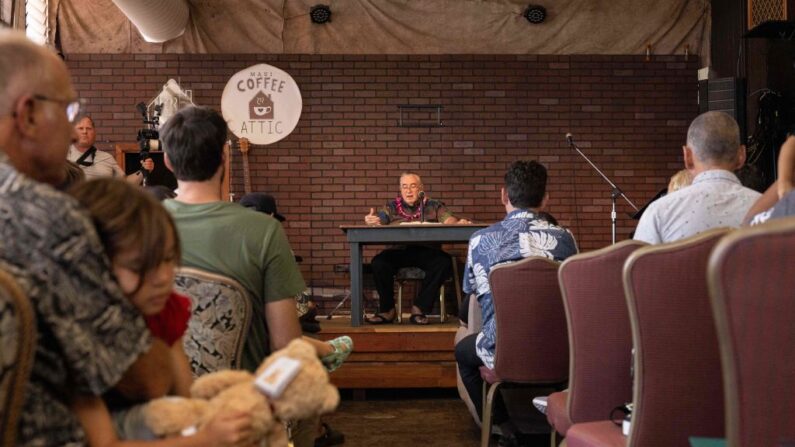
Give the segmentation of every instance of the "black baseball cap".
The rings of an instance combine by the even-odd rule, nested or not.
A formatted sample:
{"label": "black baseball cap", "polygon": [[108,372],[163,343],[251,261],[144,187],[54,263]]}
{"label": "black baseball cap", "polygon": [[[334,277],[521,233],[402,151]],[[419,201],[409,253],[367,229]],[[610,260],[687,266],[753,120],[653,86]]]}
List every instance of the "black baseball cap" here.
{"label": "black baseball cap", "polygon": [[272,216],[281,222],[286,221],[286,218],[277,212],[276,201],[272,195],[261,193],[248,193],[243,196],[239,203],[243,206],[261,212],[274,215]]}

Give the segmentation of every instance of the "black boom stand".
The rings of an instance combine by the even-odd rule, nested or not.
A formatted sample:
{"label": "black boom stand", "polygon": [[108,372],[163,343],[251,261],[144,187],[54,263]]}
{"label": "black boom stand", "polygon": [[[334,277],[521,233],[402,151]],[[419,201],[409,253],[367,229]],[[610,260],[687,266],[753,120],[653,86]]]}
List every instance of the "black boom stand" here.
{"label": "black boom stand", "polygon": [[615,244],[616,240],[616,220],[617,216],[616,209],[616,199],[619,197],[623,197],[626,202],[637,212],[638,208],[630,201],[620,188],[613,183],[579,148],[574,142],[572,134],[567,134],[566,138],[570,146],[591,165],[596,172],[612,187],[611,194],[611,201],[612,205],[611,212],[611,228],[612,244]]}

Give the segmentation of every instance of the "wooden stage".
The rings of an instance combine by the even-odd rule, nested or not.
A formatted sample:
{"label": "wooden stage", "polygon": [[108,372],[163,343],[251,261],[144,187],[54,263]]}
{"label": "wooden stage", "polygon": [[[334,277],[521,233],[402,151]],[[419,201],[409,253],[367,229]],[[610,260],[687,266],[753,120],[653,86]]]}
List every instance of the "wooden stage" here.
{"label": "wooden stage", "polygon": [[404,314],[403,324],[372,325],[366,324],[355,328],[351,326],[350,316],[341,316],[328,320],[322,317],[318,317],[322,330],[316,335],[318,339],[327,340],[342,335],[349,335],[354,343],[354,351],[342,366],[330,375],[332,383],[339,388],[352,389],[395,388],[456,388],[456,370],[454,352],[454,339],[459,323],[455,317],[450,317],[444,324],[440,324],[438,318],[430,318],[431,324],[425,326],[415,325],[408,322],[408,315]]}

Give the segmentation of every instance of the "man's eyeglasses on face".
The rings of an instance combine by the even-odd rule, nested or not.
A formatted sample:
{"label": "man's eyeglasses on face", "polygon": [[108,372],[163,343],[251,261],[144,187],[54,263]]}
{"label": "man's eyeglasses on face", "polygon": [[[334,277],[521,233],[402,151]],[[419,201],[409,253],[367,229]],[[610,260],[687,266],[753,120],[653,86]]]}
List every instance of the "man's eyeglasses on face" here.
{"label": "man's eyeglasses on face", "polygon": [[400,186],[401,188],[401,190],[414,190],[419,189],[420,185],[416,184],[417,183],[414,183],[410,184],[404,184]]}
{"label": "man's eyeglasses on face", "polygon": [[65,105],[65,109],[68,120],[71,124],[74,124],[80,116],[81,111],[85,108],[85,100],[82,98],[78,98],[73,100],[52,98],[40,94],[36,94],[32,97],[37,100],[55,102]]}

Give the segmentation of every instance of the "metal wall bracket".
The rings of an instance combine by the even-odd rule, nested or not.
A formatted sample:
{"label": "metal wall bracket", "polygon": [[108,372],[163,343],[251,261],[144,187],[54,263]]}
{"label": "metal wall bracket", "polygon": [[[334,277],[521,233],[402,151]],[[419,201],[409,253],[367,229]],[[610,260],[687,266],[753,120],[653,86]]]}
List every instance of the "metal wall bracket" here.
{"label": "metal wall bracket", "polygon": [[441,119],[441,113],[443,106],[438,104],[430,105],[420,105],[402,104],[398,105],[399,115],[398,127],[413,128],[426,128],[443,127],[444,125]]}

